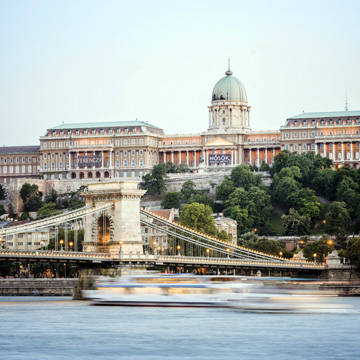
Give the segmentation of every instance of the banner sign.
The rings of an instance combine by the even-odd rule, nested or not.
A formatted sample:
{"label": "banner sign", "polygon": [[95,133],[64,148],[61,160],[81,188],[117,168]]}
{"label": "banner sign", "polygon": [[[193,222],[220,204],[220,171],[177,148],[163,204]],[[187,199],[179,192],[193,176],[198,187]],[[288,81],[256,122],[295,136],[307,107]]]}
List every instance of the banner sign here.
{"label": "banner sign", "polygon": [[102,158],[101,154],[97,155],[85,156],[80,156],[77,158],[78,162],[78,166],[79,168],[90,167],[101,167],[102,163]]}
{"label": "banner sign", "polygon": [[213,155],[209,155],[209,165],[220,165],[224,164],[227,165],[231,165],[231,154],[217,154]]}

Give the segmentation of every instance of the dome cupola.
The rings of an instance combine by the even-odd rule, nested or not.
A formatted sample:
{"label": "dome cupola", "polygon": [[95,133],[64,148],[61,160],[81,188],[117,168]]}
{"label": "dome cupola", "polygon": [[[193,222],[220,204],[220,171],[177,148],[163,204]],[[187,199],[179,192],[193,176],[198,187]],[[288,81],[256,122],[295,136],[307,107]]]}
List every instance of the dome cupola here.
{"label": "dome cupola", "polygon": [[225,73],[226,76],[220,79],[216,84],[213,90],[212,95],[212,101],[226,100],[235,101],[247,101],[247,97],[245,88],[243,84],[236,77],[232,76],[234,72],[230,71],[230,65],[228,69]]}

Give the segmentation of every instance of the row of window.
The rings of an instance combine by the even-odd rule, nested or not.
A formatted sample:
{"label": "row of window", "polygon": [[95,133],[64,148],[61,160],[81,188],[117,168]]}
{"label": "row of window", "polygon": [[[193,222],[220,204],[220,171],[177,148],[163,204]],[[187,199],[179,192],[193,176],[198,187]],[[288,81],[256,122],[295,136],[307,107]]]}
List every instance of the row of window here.
{"label": "row of window", "polygon": [[360,124],[360,119],[356,117],[355,121],[354,121],[350,119],[344,120],[345,119],[332,120],[334,119],[316,121],[315,119],[311,120],[312,121],[305,120],[299,121],[295,120],[294,122],[294,126],[298,126],[300,125],[304,126],[311,125],[313,126],[318,125],[335,125],[333,124],[341,125],[345,125]]}
{"label": "row of window", "polygon": [[[75,141],[73,142],[74,146],[76,146],[103,145],[107,144],[108,145],[112,145],[112,140],[91,140],[90,142],[88,141],[80,141],[82,142]],[[140,138],[141,139],[123,139],[122,142],[123,145],[127,145],[129,144],[133,145],[140,144],[140,145],[144,144],[144,139]],[[51,142],[49,143],[49,147],[54,148],[59,147],[57,148],[61,148],[64,147],[64,143],[68,148],[71,145],[69,141],[63,143],[63,142],[59,141],[61,142]],[[48,144],[47,142],[42,142],[42,147],[44,148],[48,148]],[[116,141],[115,139],[115,145],[119,145],[121,144],[121,140],[117,139]],[[152,143],[155,144],[155,140],[152,140]]]}
{"label": "row of window", "polygon": [[[0,158],[0,164],[3,163],[3,164],[12,163],[20,163],[20,158],[18,157],[16,158]],[[25,158],[27,157],[23,157],[22,156],[21,161],[23,164],[26,163],[26,158],[28,163],[32,163],[32,159],[31,157]],[[38,162],[40,161],[40,157],[38,157]],[[34,157],[34,159],[36,163],[36,159]]]}
{"label": "row of window", "polygon": [[[268,141],[267,138],[263,138],[262,140],[259,140],[259,138],[257,138],[256,137],[255,142],[264,141],[262,142],[267,142]],[[254,141],[252,139],[248,138],[248,142]],[[275,138],[273,137],[272,136],[271,141],[275,141]]]}
{"label": "row of window", "polygon": [[[307,132],[303,132],[302,135],[302,137],[308,137],[308,133]],[[334,135],[332,131],[329,131],[329,133],[325,135],[333,136]],[[293,135],[294,138],[298,137],[298,133],[296,132],[294,132]],[[290,134],[289,133],[285,133],[285,138],[289,138],[290,136]],[[342,131],[338,131],[337,134],[338,135],[340,136],[343,135]],[[350,130],[347,130],[346,133],[346,135],[351,135],[350,132]],[[356,130],[355,133],[355,135],[359,135],[359,130]],[[324,136],[324,131],[319,133],[320,136]],[[315,132],[311,132],[311,136],[313,137],[315,136]]]}
{"label": "row of window", "polygon": [[[179,145],[183,144],[188,145],[189,143],[189,141],[187,140],[184,142],[180,140],[178,140],[177,143],[177,145]],[[163,141],[163,145],[174,145],[174,141],[170,141],[170,143],[167,141]],[[193,139],[192,144],[196,144],[197,142],[198,141],[194,140]]]}
{"label": "row of window", "polygon": [[139,128],[134,127],[132,128],[127,128],[107,129],[108,130],[100,129],[94,129],[76,130],[72,131],[68,130],[62,131],[49,131],[48,135],[55,136],[59,136],[80,135],[95,135],[99,134],[101,135],[108,134],[123,133],[128,134],[140,132],[142,130]]}
{"label": "row of window", "polygon": [[[0,167],[0,174],[14,174],[12,173],[19,174],[32,174],[32,165],[27,165],[29,166],[23,165],[21,166],[17,165],[15,166],[4,166]],[[39,172],[39,168],[38,166],[38,170]]]}

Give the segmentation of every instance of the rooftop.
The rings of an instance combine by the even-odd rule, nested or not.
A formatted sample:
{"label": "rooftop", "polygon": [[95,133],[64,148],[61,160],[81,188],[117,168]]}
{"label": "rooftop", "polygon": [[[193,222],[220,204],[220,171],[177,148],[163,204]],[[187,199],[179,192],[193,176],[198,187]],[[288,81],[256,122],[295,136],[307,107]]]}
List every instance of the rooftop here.
{"label": "rooftop", "polygon": [[143,121],[139,121],[135,120],[136,121],[120,121],[100,122],[78,123],[66,123],[56,126],[49,128],[49,130],[61,130],[66,129],[99,128],[111,128],[120,127],[141,126],[145,126],[160,129],[160,128]]}
{"label": "rooftop", "polygon": [[316,112],[304,113],[287,118],[289,119],[305,119],[322,118],[343,117],[360,116],[360,110],[356,111],[347,111],[327,112]]}
{"label": "rooftop", "polygon": [[38,153],[40,148],[40,146],[36,145],[35,146],[31,145],[32,146],[6,146],[0,147],[0,154],[15,154],[34,153]]}

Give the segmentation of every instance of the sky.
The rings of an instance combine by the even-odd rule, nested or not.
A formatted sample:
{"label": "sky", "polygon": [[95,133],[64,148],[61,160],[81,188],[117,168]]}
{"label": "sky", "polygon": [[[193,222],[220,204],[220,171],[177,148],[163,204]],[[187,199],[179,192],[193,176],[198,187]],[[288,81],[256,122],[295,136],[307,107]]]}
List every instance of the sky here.
{"label": "sky", "polygon": [[27,1],[0,0],[0,145],[37,145],[47,129],[63,123],[142,120],[163,128],[166,134],[198,133],[208,130],[208,110],[214,85],[225,73],[229,57],[233,73],[245,86],[251,111],[251,126],[253,130],[278,130],[288,117],[307,112],[344,110],[347,96],[349,110],[360,110],[360,40],[360,1],[285,0],[221,1],[203,0],[179,1],[137,0],[125,1],[97,0]]}

